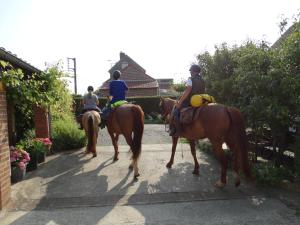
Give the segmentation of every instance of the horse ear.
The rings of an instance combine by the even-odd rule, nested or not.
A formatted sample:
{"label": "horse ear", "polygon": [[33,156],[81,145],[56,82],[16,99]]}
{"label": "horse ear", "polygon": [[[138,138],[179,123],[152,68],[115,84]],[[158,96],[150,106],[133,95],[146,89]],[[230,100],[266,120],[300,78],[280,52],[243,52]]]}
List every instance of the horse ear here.
{"label": "horse ear", "polygon": [[161,96],[160,95],[160,100],[163,101],[165,99]]}

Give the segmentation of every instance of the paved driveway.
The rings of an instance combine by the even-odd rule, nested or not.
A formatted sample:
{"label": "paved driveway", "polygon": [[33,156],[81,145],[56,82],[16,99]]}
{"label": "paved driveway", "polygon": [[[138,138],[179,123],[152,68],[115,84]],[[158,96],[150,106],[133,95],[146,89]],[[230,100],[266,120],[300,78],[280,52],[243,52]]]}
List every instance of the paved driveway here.
{"label": "paved driveway", "polygon": [[[145,125],[145,127],[142,142],[144,144],[170,144],[171,142],[171,138],[165,130],[165,125],[159,124],[155,125],[155,124],[152,125],[148,124],[150,125]],[[108,146],[112,145],[111,139],[107,132],[106,128],[99,131],[101,132],[99,133],[97,145],[100,146],[104,146],[108,145]],[[123,136],[120,136],[119,143],[121,145],[126,145],[126,142]]]}
{"label": "paved driveway", "polygon": [[116,162],[112,161],[113,149],[109,142],[106,131],[102,130],[99,138],[101,144],[97,147],[98,157],[94,158],[83,154],[83,149],[56,154],[47,158],[46,163],[40,165],[38,170],[28,173],[26,180],[12,186],[12,201],[8,211],[0,215],[0,224],[28,225],[39,224],[70,224],[74,225],[83,224],[145,224],[149,225],[160,224],[166,225],[181,224],[265,224],[300,224],[293,201],[300,200],[298,196],[292,193],[290,198],[284,198],[284,192],[275,193],[275,189],[264,190],[244,181],[238,189],[234,187],[231,171],[228,172],[228,185],[222,190],[214,188],[214,184],[219,176],[219,165],[215,159],[202,153],[197,152],[200,163],[200,176],[192,175],[193,161],[187,144],[179,144],[173,168],[168,170],[165,166],[170,156],[170,138],[164,131],[164,125],[146,125],[143,141],[143,147],[139,165],[141,175],[138,181],[133,181],[133,173],[128,168],[130,157],[127,145],[120,145],[120,159]]}

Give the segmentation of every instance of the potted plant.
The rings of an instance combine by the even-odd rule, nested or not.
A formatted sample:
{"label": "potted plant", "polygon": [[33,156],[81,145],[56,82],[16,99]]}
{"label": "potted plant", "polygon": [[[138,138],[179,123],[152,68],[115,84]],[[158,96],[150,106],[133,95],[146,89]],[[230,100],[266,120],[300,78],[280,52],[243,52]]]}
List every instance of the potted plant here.
{"label": "potted plant", "polygon": [[29,171],[36,170],[38,165],[38,148],[40,144],[35,144],[35,142],[31,139],[23,139],[17,144],[20,146],[28,152],[30,156],[30,160],[27,165],[27,171]]}
{"label": "potted plant", "polygon": [[34,145],[37,150],[38,154],[38,163],[44,162],[46,157],[46,154],[51,151],[50,150],[52,145],[52,143],[49,138],[36,138],[32,141],[34,141]]}
{"label": "potted plant", "polygon": [[17,148],[13,146],[10,146],[10,153],[11,171],[11,182],[14,183],[15,183],[24,179],[26,172],[26,166],[30,160],[30,158],[29,153],[22,149],[21,149],[19,145]]}

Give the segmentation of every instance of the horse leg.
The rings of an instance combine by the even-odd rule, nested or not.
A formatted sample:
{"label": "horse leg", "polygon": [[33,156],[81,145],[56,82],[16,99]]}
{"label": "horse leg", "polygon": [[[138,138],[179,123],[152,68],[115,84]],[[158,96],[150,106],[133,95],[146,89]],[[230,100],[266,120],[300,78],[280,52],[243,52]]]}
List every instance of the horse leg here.
{"label": "horse leg", "polygon": [[120,158],[118,158],[119,153],[118,148],[118,143],[117,145],[119,138],[119,134],[116,134],[114,137],[115,141],[115,145],[114,146],[115,152],[114,159],[112,160],[116,161]]}
{"label": "horse leg", "polygon": [[[133,142],[131,136],[124,134],[123,134],[127,143],[130,147],[129,151],[132,151],[132,144]],[[134,167],[134,163],[133,160],[129,166],[129,169],[133,169]]]}
{"label": "horse leg", "polygon": [[189,140],[190,147],[191,149],[191,153],[193,157],[194,161],[194,169],[193,174],[198,175],[199,175],[199,165],[196,155],[195,141],[193,140]]}
{"label": "horse leg", "polygon": [[172,136],[172,150],[171,157],[169,161],[166,166],[167,168],[171,168],[174,162],[174,159],[176,148],[178,141],[179,137]]}
{"label": "horse leg", "polygon": [[215,154],[219,160],[221,165],[221,176],[220,180],[216,182],[215,186],[219,188],[223,188],[226,184],[226,180],[227,164],[227,157],[226,157],[222,148],[222,142],[218,141],[211,141],[211,142],[213,146],[213,150]]}
{"label": "horse leg", "polygon": [[238,157],[236,149],[234,143],[228,142],[227,140],[226,144],[228,145],[229,149],[233,151],[233,158],[232,163],[233,175],[235,179],[235,187],[238,187],[240,184],[239,168],[238,161]]}
{"label": "horse leg", "polygon": [[119,153],[118,148],[118,144],[117,144],[119,136],[118,134],[114,135],[114,133],[110,131],[109,130],[109,134],[111,138],[113,146],[114,146],[115,153],[114,156],[113,161],[116,161],[120,158],[118,158]]}
{"label": "horse leg", "polygon": [[[89,153],[88,144],[85,149],[84,154],[88,154]],[[83,129],[85,130],[85,134],[87,138],[88,137],[88,133],[87,130]]]}
{"label": "horse leg", "polygon": [[96,147],[97,135],[94,135],[93,139],[93,143],[92,146],[91,151],[93,155],[93,157],[96,157],[97,155],[96,151]]}
{"label": "horse leg", "polygon": [[[132,159],[132,161],[129,166],[129,169],[133,169],[134,171],[134,179],[137,179],[138,176],[140,176],[138,166],[137,159]],[[131,134],[123,134],[127,143],[130,147],[131,151],[132,151],[133,140],[132,139]]]}

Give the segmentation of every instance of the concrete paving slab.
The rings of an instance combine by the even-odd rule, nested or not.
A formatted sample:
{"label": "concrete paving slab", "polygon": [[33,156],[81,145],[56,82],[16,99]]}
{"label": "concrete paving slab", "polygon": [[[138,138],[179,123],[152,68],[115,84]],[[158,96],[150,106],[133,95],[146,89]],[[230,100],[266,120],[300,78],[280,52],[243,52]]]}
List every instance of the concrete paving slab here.
{"label": "concrete paving slab", "polygon": [[[154,126],[145,126],[145,133],[149,134],[150,138],[144,138],[144,142],[151,141],[152,143],[144,143],[139,165],[141,175],[136,182],[133,178],[133,172],[128,169],[130,159],[129,146],[120,144],[120,160],[113,163],[113,146],[103,144],[97,147],[98,157],[92,159],[90,155],[83,154],[84,149],[63,152],[47,157],[46,162],[40,165],[38,170],[28,173],[26,179],[12,186],[12,200],[8,209],[0,214],[0,225],[12,224],[16,225],[21,224],[70,224],[74,225],[81,224],[161,224],[165,225],[180,224],[300,224],[296,208],[289,207],[280,199],[267,190],[257,188],[254,184],[243,181],[240,187],[235,188],[231,171],[228,172],[228,185],[222,190],[215,188],[214,184],[219,177],[219,164],[215,159],[200,152],[196,152],[200,165],[200,176],[192,175],[193,163],[188,144],[179,144],[172,170],[165,167],[169,159],[171,152],[170,136],[164,134],[164,126]],[[109,138],[106,134],[106,136],[101,139],[108,144]],[[154,132],[159,138],[155,138]]]}
{"label": "concrete paving slab", "polygon": [[[137,182],[133,180],[133,175],[132,171],[128,169],[131,155],[128,151],[128,146],[120,146],[120,158],[118,162],[113,162],[113,147],[97,147],[98,157],[92,159],[90,155],[83,155],[83,149],[76,151],[61,154],[49,157],[42,167],[35,171],[28,174],[27,179],[13,186],[11,209],[15,208],[22,209],[26,209],[26,203],[29,199],[31,203],[31,207],[40,208],[56,206],[57,207],[71,207],[85,202],[85,205],[95,205],[99,206],[108,204],[109,200],[114,204],[123,198],[122,204],[126,204],[126,196],[136,195],[137,197],[131,199],[131,203],[151,198],[160,202],[166,197],[169,199],[168,193],[182,193],[176,195],[179,199],[181,194],[186,197],[190,195],[189,199],[195,198],[199,199],[210,198],[216,199],[237,198],[240,196],[249,196],[254,194],[258,194],[254,185],[246,184],[242,184],[240,188],[233,187],[233,181],[230,173],[227,187],[222,190],[214,188],[214,184],[217,180],[219,176],[219,167],[214,160],[198,152],[200,167],[200,176],[196,176],[192,174],[193,168],[193,161],[187,144],[180,144],[179,149],[182,148],[182,152],[177,153],[175,159],[175,163],[172,169],[167,169],[165,166],[170,156],[168,149],[172,149],[170,144],[157,144],[155,145],[144,145],[143,150],[139,162],[140,176]],[[115,200],[111,200],[111,196],[114,196]]]}
{"label": "concrete paving slab", "polygon": [[125,224],[130,225],[197,225],[251,225],[294,225],[299,224],[299,221],[292,211],[276,199],[260,199],[260,201],[256,201],[252,199],[234,199],[229,201],[227,200],[203,201],[175,203],[155,204],[128,205],[124,206],[89,207],[75,208],[67,208],[52,210],[42,210],[9,212],[1,222],[2,225],[39,225],[43,224],[52,225],[87,225],[89,224],[94,225],[98,224],[105,225]]}

